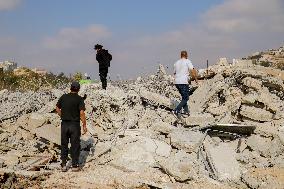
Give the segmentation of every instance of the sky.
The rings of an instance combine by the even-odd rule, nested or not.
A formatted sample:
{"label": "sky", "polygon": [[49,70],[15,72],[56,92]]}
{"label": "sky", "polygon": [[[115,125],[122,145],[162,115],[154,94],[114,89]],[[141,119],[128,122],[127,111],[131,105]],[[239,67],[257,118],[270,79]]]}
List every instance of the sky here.
{"label": "sky", "polygon": [[67,74],[78,72],[87,73],[93,78],[98,79],[98,64],[95,59],[96,53],[93,48],[98,43],[103,45],[113,56],[110,69],[110,75],[112,79],[128,79],[156,72],[158,65],[163,64],[167,69],[172,74],[173,65],[179,58],[181,50],[187,50],[194,66],[198,68],[205,68],[207,59],[210,65],[216,63],[220,57],[227,57],[228,59],[245,57],[257,51],[262,51],[272,48],[278,48],[284,45],[284,0],[278,0],[179,0],[175,1],[169,0],[145,0],[141,1],[135,0],[82,0],[50,0],[46,1],[32,0],[0,0],[0,61],[8,60],[17,62],[19,66],[43,68],[54,73],[63,72]]}

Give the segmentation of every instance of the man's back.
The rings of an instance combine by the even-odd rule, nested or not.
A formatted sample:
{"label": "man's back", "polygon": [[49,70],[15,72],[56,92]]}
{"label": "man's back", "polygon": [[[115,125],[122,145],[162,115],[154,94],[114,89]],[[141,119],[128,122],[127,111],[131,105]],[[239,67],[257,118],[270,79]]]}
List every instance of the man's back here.
{"label": "man's back", "polygon": [[68,93],[70,94],[65,94],[61,96],[57,104],[57,105],[61,110],[61,119],[64,121],[80,121],[80,110],[85,110],[85,107],[83,98],[81,97],[76,93]]}
{"label": "man's back", "polygon": [[189,69],[193,69],[193,66],[190,60],[183,58],[181,58],[181,59],[177,61],[174,65],[175,73],[175,84],[188,84],[189,70]]}
{"label": "man's back", "polygon": [[96,56],[96,60],[99,62],[100,66],[109,67],[110,65],[110,61],[112,60],[112,56],[113,55],[109,54],[108,50],[102,49],[100,50],[99,50]]}

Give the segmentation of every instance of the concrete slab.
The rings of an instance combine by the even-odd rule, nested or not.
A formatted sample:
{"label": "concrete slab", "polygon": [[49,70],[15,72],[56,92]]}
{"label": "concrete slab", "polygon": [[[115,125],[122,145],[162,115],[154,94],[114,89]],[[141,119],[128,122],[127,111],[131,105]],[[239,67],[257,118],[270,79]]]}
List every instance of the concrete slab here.
{"label": "concrete slab", "polygon": [[209,124],[214,122],[214,117],[210,114],[192,114],[188,117],[184,118],[182,118],[183,123],[187,126],[197,126]]}
{"label": "concrete slab", "polygon": [[170,134],[170,139],[171,145],[179,149],[181,149],[189,153],[193,152],[196,148],[199,144],[200,145],[204,136],[204,134],[200,132],[191,131],[185,130],[176,130]]}
{"label": "concrete slab", "polygon": [[190,155],[183,151],[177,151],[179,152],[173,154],[168,158],[161,161],[159,161],[159,164],[166,173],[167,171],[167,173],[175,178],[175,180],[182,182],[186,180],[192,179],[197,175],[196,170],[194,167],[194,159]]}
{"label": "concrete slab", "polygon": [[228,144],[224,143],[220,143],[218,146],[214,146],[208,143],[204,144],[205,151],[207,158],[208,163],[217,179],[220,181],[237,181],[240,179],[241,175],[240,168],[238,163],[236,159],[236,153],[233,147]]}
{"label": "concrete slab", "polygon": [[48,140],[49,141],[56,144],[61,145],[61,128],[59,127],[54,127],[56,126],[49,124],[45,124],[47,125],[44,125],[35,129],[34,132],[38,137],[41,137]]}
{"label": "concrete slab", "polygon": [[263,109],[250,106],[242,105],[241,108],[240,114],[245,117],[249,118],[256,121],[271,121],[273,118],[273,114],[268,111],[267,111]]}

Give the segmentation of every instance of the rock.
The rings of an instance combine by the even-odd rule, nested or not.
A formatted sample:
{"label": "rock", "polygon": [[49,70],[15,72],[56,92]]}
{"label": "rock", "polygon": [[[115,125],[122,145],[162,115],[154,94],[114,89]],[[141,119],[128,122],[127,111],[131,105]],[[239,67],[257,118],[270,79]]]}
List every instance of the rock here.
{"label": "rock", "polygon": [[254,66],[252,60],[246,60],[236,59],[235,61],[235,65],[233,66],[246,68],[253,67]]}
{"label": "rock", "polygon": [[260,90],[262,87],[262,83],[261,81],[250,77],[247,77],[243,79],[242,82],[245,86],[252,88],[256,90]]}
{"label": "rock", "polygon": [[278,136],[283,146],[284,144],[284,127],[281,127],[279,130]]}
{"label": "rock", "polygon": [[156,163],[155,157],[169,157],[170,155],[171,150],[171,146],[170,146],[164,142],[144,137],[138,137],[139,139],[138,141],[122,145],[121,147],[117,147],[112,150],[114,159],[111,163],[113,165],[117,167],[121,167],[127,170],[137,171],[141,171],[146,169],[150,167],[155,167]]}
{"label": "rock", "polygon": [[221,74],[217,74],[213,79],[207,80],[199,87],[198,87],[190,97],[189,101],[189,105],[191,113],[202,113],[205,107],[209,100],[210,99],[220,91],[223,90],[227,89],[229,86],[229,85],[225,83],[224,78]]}
{"label": "rock", "polygon": [[48,140],[49,141],[56,144],[61,145],[61,128],[55,127],[56,126],[49,124],[45,124],[47,125],[44,125],[35,129],[34,132],[38,137],[41,137]]}
{"label": "rock", "polygon": [[155,131],[163,134],[168,134],[172,132],[172,131],[176,129],[177,128],[169,124],[162,121],[160,121],[158,122],[152,123],[154,124],[150,127]]}
{"label": "rock", "polygon": [[218,146],[214,146],[208,143],[205,143],[204,145],[208,163],[210,166],[214,174],[219,181],[237,181],[240,179],[241,175],[240,168],[238,163],[236,159],[236,152],[235,152],[233,147],[232,147],[228,144],[224,143],[220,143]]}
{"label": "rock", "polygon": [[158,73],[160,76],[163,76],[167,75],[166,71],[163,65],[161,64],[159,64]]}
{"label": "rock", "polygon": [[5,161],[4,160],[0,158],[0,168],[3,168],[5,164]]}
{"label": "rock", "polygon": [[45,105],[45,106],[41,108],[38,112],[39,113],[50,113],[55,111],[57,102],[58,102],[58,99],[56,100],[51,101],[46,104]]}
{"label": "rock", "polygon": [[258,152],[254,151],[252,151],[252,152],[247,149],[246,149],[241,153],[237,154],[237,159],[243,166],[244,164],[246,168],[252,167],[263,168],[271,166],[271,163],[265,158],[261,156]]}
{"label": "rock", "polygon": [[57,127],[61,126],[61,121],[60,116],[56,113],[47,113],[46,115],[49,123]]}
{"label": "rock", "polygon": [[194,166],[194,158],[185,152],[181,150],[176,153],[173,153],[170,157],[159,162],[159,164],[162,168],[164,170],[170,175],[174,177],[176,181],[183,182],[187,180],[190,180],[196,177],[197,173],[196,174],[196,169]]}
{"label": "rock", "polygon": [[278,168],[274,167],[276,168],[260,168],[250,169],[242,175],[242,181],[247,184],[250,188],[254,188],[263,189],[269,188],[278,189],[283,189],[284,187],[284,169],[282,168]]}
{"label": "rock", "polygon": [[111,165],[113,165],[118,168],[125,170],[132,171],[142,171],[150,167],[151,167],[155,166],[155,162],[154,155],[150,152],[146,151],[143,147],[134,143],[128,145],[126,145],[124,150],[120,152],[116,155],[111,156],[115,158],[112,162],[111,160]]}
{"label": "rock", "polygon": [[185,130],[175,130],[168,136],[170,137],[171,145],[177,148],[185,151],[189,153],[191,153],[201,144],[203,137],[204,139],[204,134],[200,132],[189,131]]}
{"label": "rock", "polygon": [[252,149],[260,153],[262,156],[267,157],[274,157],[278,155],[284,151],[284,147],[281,143],[279,138],[274,138],[273,140],[256,135],[251,135],[247,140],[247,145]]}
{"label": "rock", "polygon": [[273,114],[268,111],[267,111],[263,109],[250,106],[244,105],[242,105],[241,108],[240,114],[245,117],[249,118],[256,121],[271,121],[273,118]]}
{"label": "rock", "polygon": [[207,114],[205,113],[203,114],[192,114],[189,116],[185,118],[182,118],[183,122],[186,126],[203,126],[214,122],[215,119],[214,118],[211,114]]}
{"label": "rock", "polygon": [[17,155],[13,154],[10,154],[8,153],[4,155],[0,155],[0,159],[4,160],[4,164],[8,167],[12,167],[16,166],[19,162],[19,159]]}
{"label": "rock", "polygon": [[46,116],[42,114],[36,113],[31,113],[29,117],[28,124],[26,128],[26,129],[30,130],[34,130],[33,129],[43,126],[46,122],[47,124],[47,120],[48,120]]}
{"label": "rock", "polygon": [[141,98],[148,102],[150,104],[154,106],[163,106],[168,108],[173,109],[176,107],[177,102],[168,98],[157,93],[154,93],[146,90],[148,89],[141,89],[139,90]]}
{"label": "rock", "polygon": [[229,64],[227,60],[227,58],[220,58],[218,63],[216,64],[219,66],[228,66]]}

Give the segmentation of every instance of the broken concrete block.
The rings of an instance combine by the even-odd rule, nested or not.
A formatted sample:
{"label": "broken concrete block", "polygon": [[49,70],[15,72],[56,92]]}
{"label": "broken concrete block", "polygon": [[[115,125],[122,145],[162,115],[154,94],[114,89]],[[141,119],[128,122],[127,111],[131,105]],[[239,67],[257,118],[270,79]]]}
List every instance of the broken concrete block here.
{"label": "broken concrete block", "polygon": [[272,141],[271,139],[262,137],[258,135],[251,135],[247,140],[247,145],[252,149],[260,153],[262,156],[267,157],[274,157],[278,155],[284,151],[284,147],[279,138],[274,138]]}
{"label": "broken concrete block", "polygon": [[124,150],[118,152],[114,155],[111,156],[114,158],[110,163],[114,166],[127,170],[136,171],[142,171],[149,168],[154,166],[156,161],[155,162],[154,155],[150,152],[146,151],[143,147],[134,143],[133,143],[126,145]]}
{"label": "broken concrete block", "polygon": [[254,133],[262,136],[265,137],[269,138],[269,137],[273,138],[273,137],[277,136],[278,132],[278,128],[275,123],[275,121],[271,122],[257,123],[255,123],[256,127],[255,131],[254,132]]}
{"label": "broken concrete block", "polygon": [[61,126],[61,120],[59,115],[55,113],[47,113],[46,115],[49,123],[57,127]]}
{"label": "broken concrete block", "polygon": [[252,60],[245,60],[239,59],[235,59],[235,61],[234,66],[238,67],[242,67],[246,68],[253,67],[254,66],[252,62]]}
{"label": "broken concrete block", "polygon": [[241,102],[244,104],[254,104],[258,97],[258,94],[254,91],[255,92],[251,92],[246,95],[243,97]]}
{"label": "broken concrete block", "polygon": [[186,126],[199,126],[197,125],[202,126],[208,124],[213,123],[215,119],[214,118],[211,114],[207,114],[206,113],[202,114],[192,114],[189,116],[185,118],[182,118],[183,122]]}
{"label": "broken concrete block", "polygon": [[240,161],[242,165],[245,165],[245,167],[251,167],[264,168],[270,166],[271,166],[271,164],[268,160],[268,159],[260,155],[258,152],[254,151],[249,151],[249,149],[245,149],[243,152],[239,153],[238,152],[236,159],[237,159],[239,163]]}
{"label": "broken concrete block", "polygon": [[206,104],[208,103],[209,99],[210,99],[220,91],[223,90],[227,89],[229,86],[229,85],[225,83],[225,79],[224,78],[221,74],[217,74],[215,77],[209,80],[206,80],[201,86],[197,88],[191,96],[190,95],[189,102],[190,112],[193,113],[202,113]]}
{"label": "broken concrete block", "polygon": [[258,135],[254,135],[250,136],[247,140],[247,145],[253,150],[258,152],[262,155],[266,157],[268,155],[269,149],[271,145],[271,139],[262,137]]}
{"label": "broken concrete block", "polygon": [[116,147],[112,149],[112,157],[115,158],[111,162],[111,164],[115,166],[122,167],[127,170],[140,171],[144,170],[150,167],[155,167],[156,163],[155,157],[163,157],[165,158],[170,156],[171,148],[171,146],[170,146],[164,142],[144,137],[137,137],[140,139],[137,141],[121,145]]}
{"label": "broken concrete block", "polygon": [[236,153],[233,147],[232,147],[228,144],[224,143],[220,143],[218,146],[214,146],[208,143],[204,144],[205,151],[207,158],[208,163],[217,179],[220,181],[237,181],[240,179],[241,175],[240,168],[238,163],[236,159]]}
{"label": "broken concrete block", "polygon": [[229,64],[227,58],[220,58],[216,65],[221,66],[228,66]]}
{"label": "broken concrete block", "polygon": [[219,103],[209,103],[208,105],[208,109],[207,107],[206,112],[207,112],[215,116],[223,115],[225,113],[229,111],[228,108],[229,107],[224,106],[220,106]]}
{"label": "broken concrete block", "polygon": [[49,102],[43,107],[37,112],[39,113],[50,113],[55,111],[57,102],[58,102],[58,99],[54,100]]}
{"label": "broken concrete block", "polygon": [[204,137],[204,134],[200,132],[191,131],[183,130],[175,130],[168,136],[170,137],[171,145],[179,149],[181,149],[189,153],[193,152],[201,143]]}
{"label": "broken concrete block", "polygon": [[4,160],[0,158],[0,168],[3,168],[5,164],[5,161]]}
{"label": "broken concrete block", "polygon": [[240,114],[245,117],[249,118],[256,121],[271,121],[273,118],[273,114],[268,111],[267,111],[263,109],[250,106],[244,105],[242,105],[241,108]]}
{"label": "broken concrete block", "polygon": [[4,155],[0,155],[0,159],[4,160],[4,164],[8,167],[12,167],[16,166],[19,162],[19,157],[17,155],[13,154],[10,154],[8,153]]}
{"label": "broken concrete block", "polygon": [[157,93],[155,93],[145,90],[147,89],[141,88],[139,92],[142,99],[144,99],[148,103],[154,106],[163,106],[168,108],[173,109],[176,107],[177,102],[168,98]]}
{"label": "broken concrete block", "polygon": [[247,77],[243,79],[242,82],[245,86],[252,88],[256,90],[260,90],[262,87],[262,82],[260,80],[249,77]]}
{"label": "broken concrete block", "polygon": [[284,188],[284,181],[283,177],[284,173],[284,169],[282,168],[278,168],[275,167],[271,168],[254,168],[250,169],[242,175],[242,181],[247,184],[250,188],[255,188],[262,189],[271,188],[280,189]]}
{"label": "broken concrete block", "polygon": [[153,125],[151,127],[154,131],[165,134],[169,134],[170,133],[174,130],[177,129],[177,128],[165,122],[161,121],[153,123]]}
{"label": "broken concrete block", "polygon": [[148,138],[144,138],[138,142],[143,146],[145,150],[155,154],[156,155],[164,157],[169,157],[171,152],[171,146],[166,143],[162,141],[152,139]]}
{"label": "broken concrete block", "polygon": [[29,117],[28,124],[26,129],[31,130],[35,129],[35,128],[43,126],[47,121],[47,119],[46,115],[37,113],[31,113]]}
{"label": "broken concrete block", "polygon": [[41,137],[48,140],[49,141],[56,144],[61,145],[61,128],[59,127],[54,127],[56,126],[49,124],[45,124],[47,125],[44,125],[35,129],[34,128],[34,133],[39,137]]}
{"label": "broken concrete block", "polygon": [[282,145],[284,145],[284,127],[281,127],[279,130],[278,136],[280,141],[281,141]]}
{"label": "broken concrete block", "polygon": [[181,150],[176,153],[172,154],[169,158],[159,161],[159,165],[161,166],[164,171],[170,175],[176,179],[174,180],[181,182],[195,178],[197,174],[194,165],[194,158],[185,152]]}

